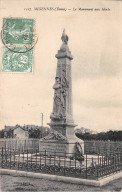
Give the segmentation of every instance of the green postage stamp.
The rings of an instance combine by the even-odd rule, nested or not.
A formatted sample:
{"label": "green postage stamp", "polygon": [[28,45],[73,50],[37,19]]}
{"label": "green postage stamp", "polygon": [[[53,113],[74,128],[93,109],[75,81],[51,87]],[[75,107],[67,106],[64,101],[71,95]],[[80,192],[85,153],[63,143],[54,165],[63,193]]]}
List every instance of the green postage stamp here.
{"label": "green postage stamp", "polygon": [[33,68],[33,51],[34,47],[37,42],[37,38],[35,38],[34,29],[34,19],[30,19],[14,18],[5,18],[3,19],[2,38],[3,45],[2,64],[2,71],[5,72],[29,72],[27,73],[32,72]]}
{"label": "green postage stamp", "polygon": [[[10,51],[9,49],[4,46],[3,48],[2,63],[2,71],[5,72],[32,72],[33,58],[33,49],[32,49],[28,51],[23,53],[15,52]],[[16,50],[20,51],[23,49],[18,47],[17,46]]]}

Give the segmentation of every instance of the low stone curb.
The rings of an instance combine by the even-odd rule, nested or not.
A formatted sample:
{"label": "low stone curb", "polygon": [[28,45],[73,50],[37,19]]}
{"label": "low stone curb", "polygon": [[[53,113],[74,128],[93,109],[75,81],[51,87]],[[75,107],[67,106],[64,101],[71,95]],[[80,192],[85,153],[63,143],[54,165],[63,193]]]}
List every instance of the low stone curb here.
{"label": "low stone curb", "polygon": [[95,180],[82,179],[76,178],[68,177],[53,175],[39,173],[29,172],[22,171],[16,170],[4,169],[0,169],[0,174],[3,175],[10,175],[20,177],[29,177],[45,179],[56,181],[66,182],[66,183],[83,184],[92,186],[96,186],[99,187],[104,185],[108,183],[109,183],[109,182],[122,177],[122,172],[117,173],[113,175],[111,175],[107,177],[97,181]]}

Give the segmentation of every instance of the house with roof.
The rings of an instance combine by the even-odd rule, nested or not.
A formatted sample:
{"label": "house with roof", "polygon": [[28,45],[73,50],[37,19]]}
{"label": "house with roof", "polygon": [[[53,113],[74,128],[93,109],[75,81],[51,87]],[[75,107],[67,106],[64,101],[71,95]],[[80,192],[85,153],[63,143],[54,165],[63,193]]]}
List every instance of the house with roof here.
{"label": "house with roof", "polygon": [[4,130],[3,128],[2,131],[4,134],[4,136],[2,137],[7,138],[17,138],[21,139],[34,138],[40,138],[44,137],[48,135],[50,129],[49,127],[45,127],[34,125],[25,125],[23,126],[18,125],[14,126],[5,126]]}
{"label": "house with roof", "polygon": [[25,139],[29,138],[28,130],[23,127],[19,125],[15,125],[17,126],[5,126],[4,130],[3,128],[4,136],[6,138],[14,138]]}

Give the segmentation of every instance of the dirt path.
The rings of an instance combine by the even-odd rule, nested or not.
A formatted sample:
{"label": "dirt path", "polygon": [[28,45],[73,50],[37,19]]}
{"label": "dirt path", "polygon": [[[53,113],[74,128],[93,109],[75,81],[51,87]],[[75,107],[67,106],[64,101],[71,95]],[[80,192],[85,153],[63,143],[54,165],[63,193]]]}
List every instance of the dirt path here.
{"label": "dirt path", "polygon": [[79,185],[67,183],[61,182],[51,181],[44,179],[40,179],[21,177],[16,177],[5,175],[1,175],[1,179],[0,177],[1,182],[0,187],[1,185],[1,191],[6,191],[4,192],[11,191],[19,191],[17,192],[24,191],[71,191],[88,191],[86,192],[95,191],[116,191],[121,191],[122,187],[122,178],[121,178],[110,183],[102,187],[95,187],[84,185]]}

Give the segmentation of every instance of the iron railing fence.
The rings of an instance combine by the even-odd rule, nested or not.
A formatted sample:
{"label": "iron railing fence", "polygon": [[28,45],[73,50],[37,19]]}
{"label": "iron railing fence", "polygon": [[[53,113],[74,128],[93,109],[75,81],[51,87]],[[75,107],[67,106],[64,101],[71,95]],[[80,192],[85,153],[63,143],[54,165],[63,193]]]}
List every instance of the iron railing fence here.
{"label": "iron railing fence", "polygon": [[[15,150],[10,148],[2,148],[1,152],[0,163],[0,167],[5,169],[9,169],[26,171],[42,173],[47,174],[57,175],[61,176],[72,177],[97,180],[108,176],[116,173],[122,171],[122,154],[117,152],[111,153],[108,157],[107,153],[105,156],[104,154],[100,155],[92,156],[86,154],[85,156],[85,160],[81,162],[75,159],[77,154],[66,153],[62,156],[54,152],[54,154],[48,155],[46,150],[44,154],[40,151],[39,153],[37,149],[36,152],[25,150],[21,151],[19,148],[19,150]],[[70,156],[74,156],[73,158]]]}
{"label": "iron railing fence", "polygon": [[27,150],[31,151],[35,151],[36,153],[36,150],[39,150],[39,139],[26,139],[10,138],[6,138],[8,139],[3,138],[1,139],[0,140],[0,150],[3,148],[13,148],[15,150],[19,150],[21,151],[29,149]]}
{"label": "iron railing fence", "polygon": [[114,151],[117,152],[122,152],[122,141],[110,141],[94,140],[84,140],[84,153],[87,154],[101,154],[106,153],[108,154]]}
{"label": "iron railing fence", "polygon": [[[101,154],[106,153],[108,154],[112,152],[112,151],[121,152],[122,152],[122,140],[121,142],[119,141],[113,142],[115,141],[110,141],[92,140],[84,140],[84,153],[87,154]],[[15,139],[10,138],[6,139],[2,138],[4,139],[0,139],[0,149],[5,148],[14,148],[14,150],[18,150],[20,149],[21,151],[25,150],[25,152],[28,148],[28,151],[32,152],[38,150],[39,152],[39,139],[19,139],[13,138]],[[79,138],[79,142],[80,144],[80,140]]]}

